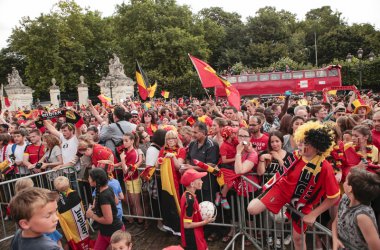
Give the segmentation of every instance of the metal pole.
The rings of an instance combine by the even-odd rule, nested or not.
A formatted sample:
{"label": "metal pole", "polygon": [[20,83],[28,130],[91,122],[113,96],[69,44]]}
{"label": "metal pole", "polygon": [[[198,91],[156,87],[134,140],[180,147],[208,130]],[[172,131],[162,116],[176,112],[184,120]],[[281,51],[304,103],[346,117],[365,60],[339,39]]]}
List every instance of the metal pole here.
{"label": "metal pole", "polygon": [[317,53],[318,55],[317,48],[317,44],[316,31],[314,31],[314,38],[315,42],[314,40],[315,44],[315,62],[316,68],[318,65],[318,57]]}
{"label": "metal pole", "polygon": [[111,79],[110,83],[109,88],[110,86],[110,92],[111,104],[113,104],[113,97],[112,92],[113,84]]}
{"label": "metal pole", "polygon": [[359,84],[360,88],[359,88],[361,92],[362,88],[362,61],[363,60],[359,59]]}

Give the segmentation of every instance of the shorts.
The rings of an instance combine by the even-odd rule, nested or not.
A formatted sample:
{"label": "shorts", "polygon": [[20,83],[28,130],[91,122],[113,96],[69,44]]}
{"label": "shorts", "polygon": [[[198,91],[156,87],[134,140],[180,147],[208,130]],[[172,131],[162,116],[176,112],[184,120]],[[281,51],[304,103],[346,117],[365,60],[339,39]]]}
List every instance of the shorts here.
{"label": "shorts", "polygon": [[286,204],[290,202],[290,196],[289,198],[285,196],[283,192],[279,189],[278,185],[274,185],[268,190],[267,190],[262,194],[261,194],[259,198],[261,202],[265,205],[268,210],[274,214],[278,214],[282,207]]}
{"label": "shorts", "polygon": [[141,192],[141,187],[142,185],[141,180],[142,179],[138,178],[134,180],[128,180],[124,183],[126,183],[126,188],[129,193],[134,194],[140,194]]}

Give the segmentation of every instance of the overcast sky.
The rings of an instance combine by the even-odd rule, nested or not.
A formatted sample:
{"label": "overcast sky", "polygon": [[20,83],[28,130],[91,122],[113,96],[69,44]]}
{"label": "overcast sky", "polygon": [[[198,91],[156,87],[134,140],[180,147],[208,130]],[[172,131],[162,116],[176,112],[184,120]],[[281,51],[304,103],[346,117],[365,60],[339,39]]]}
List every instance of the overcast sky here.
{"label": "overcast sky", "polygon": [[[203,8],[215,6],[221,7],[226,11],[239,13],[243,18],[244,22],[246,17],[250,16],[254,16],[256,11],[260,8],[267,6],[274,6],[279,10],[284,9],[296,14],[298,19],[303,19],[306,13],[311,9],[318,8],[329,4],[333,10],[341,12],[343,17],[349,24],[356,23],[369,23],[375,26],[378,31],[380,28],[380,0],[363,0],[359,1],[349,0],[308,0],[304,1],[290,0],[286,1],[282,0],[209,0],[205,1],[199,0],[176,0],[180,4],[184,4],[189,5],[194,13]],[[40,15],[40,13],[49,13],[53,6],[59,0],[0,0],[0,48],[4,48],[7,44],[6,40],[10,35],[14,27],[18,25],[22,17],[27,16],[34,18]],[[113,14],[116,5],[125,2],[122,0],[75,0],[81,7],[89,7],[93,10],[99,10],[105,17]]]}

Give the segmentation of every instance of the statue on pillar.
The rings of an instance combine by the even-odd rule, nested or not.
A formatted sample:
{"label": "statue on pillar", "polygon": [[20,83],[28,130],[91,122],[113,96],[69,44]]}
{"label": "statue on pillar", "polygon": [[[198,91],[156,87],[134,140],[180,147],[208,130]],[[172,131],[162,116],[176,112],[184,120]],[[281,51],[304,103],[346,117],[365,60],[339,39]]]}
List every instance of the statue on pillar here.
{"label": "statue on pillar", "polygon": [[21,87],[25,86],[22,82],[22,80],[17,69],[14,67],[12,67],[12,73],[10,74],[8,74],[7,79],[10,87],[11,86],[17,87]]}

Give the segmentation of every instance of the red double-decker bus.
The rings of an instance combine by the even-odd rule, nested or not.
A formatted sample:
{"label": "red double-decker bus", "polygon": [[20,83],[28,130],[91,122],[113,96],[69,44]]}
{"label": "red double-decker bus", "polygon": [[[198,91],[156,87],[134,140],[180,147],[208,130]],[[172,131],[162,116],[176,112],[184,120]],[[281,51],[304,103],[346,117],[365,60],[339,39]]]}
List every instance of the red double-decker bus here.
{"label": "red double-decker bus", "polygon": [[[230,76],[225,77],[231,84],[237,88],[241,96],[273,95],[277,95],[284,94],[285,91],[289,90],[295,93],[306,93],[314,91],[321,91],[325,88],[332,87],[338,87],[342,86],[340,66],[338,65],[333,65],[320,69],[283,72],[262,73]],[[215,96],[220,97],[227,96],[223,87],[217,86],[215,89]]]}

